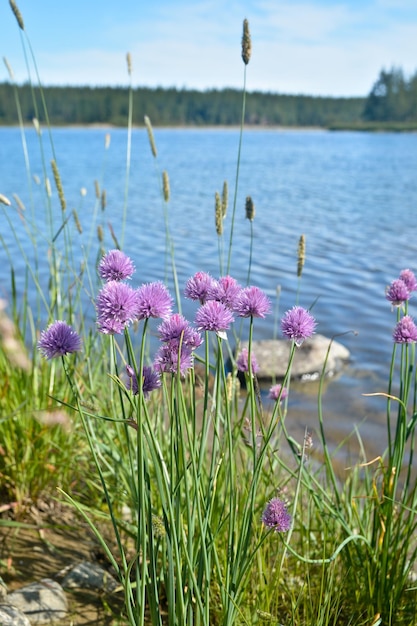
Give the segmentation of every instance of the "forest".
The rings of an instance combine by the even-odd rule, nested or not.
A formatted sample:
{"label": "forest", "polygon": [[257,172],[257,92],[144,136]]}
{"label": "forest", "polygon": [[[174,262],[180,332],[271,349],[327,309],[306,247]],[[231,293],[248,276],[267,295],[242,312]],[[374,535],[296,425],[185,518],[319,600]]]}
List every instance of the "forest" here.
{"label": "forest", "polygon": [[[250,125],[267,126],[342,128],[355,128],[367,130],[374,128],[417,129],[417,72],[406,80],[402,69],[394,68],[388,71],[382,69],[367,98],[354,97],[350,98],[291,95],[254,91],[247,93],[245,122]],[[29,84],[17,85],[4,81],[0,86],[0,125],[15,125],[18,121],[17,111],[19,107],[23,123],[29,123],[36,117],[41,123],[46,121],[43,101],[47,102],[47,115],[52,125],[103,124],[122,126],[127,124],[129,109],[129,89],[124,87],[48,86],[40,88]],[[172,88],[151,88],[140,87],[132,89],[133,107],[133,125],[142,125],[144,116],[148,116],[154,126],[170,126],[239,125],[241,120],[242,94],[240,90],[230,89],[200,91]]]}

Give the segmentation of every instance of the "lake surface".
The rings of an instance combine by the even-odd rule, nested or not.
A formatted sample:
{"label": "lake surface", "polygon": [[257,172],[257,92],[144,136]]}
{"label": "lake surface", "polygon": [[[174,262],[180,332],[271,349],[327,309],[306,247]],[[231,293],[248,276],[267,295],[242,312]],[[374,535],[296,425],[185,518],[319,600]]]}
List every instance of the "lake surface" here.
{"label": "lake surface", "polygon": [[[324,414],[336,442],[357,423],[365,440],[374,443],[377,451],[384,440],[384,403],[378,398],[364,398],[362,394],[385,390],[388,378],[395,316],[384,296],[385,288],[405,267],[417,272],[417,134],[379,134],[315,131],[247,130],[243,139],[231,272],[240,282],[246,283],[250,244],[250,223],[245,218],[245,197],[251,195],[256,207],[251,283],[264,289],[276,305],[276,286],[280,286],[279,314],[295,304],[298,281],[296,276],[298,239],[302,233],[306,238],[306,257],[299,302],[307,308],[314,303],[317,331],[329,337],[347,333],[338,339],[350,349],[353,360],[340,377],[328,383],[324,398]],[[180,286],[199,269],[219,276],[218,240],[214,224],[214,195],[227,179],[229,186],[229,208],[225,223],[224,249],[228,247],[239,135],[235,129],[154,129],[159,158],[153,159],[145,130],[133,130],[128,201],[128,219],[123,248],[134,260],[137,269],[134,284],[165,278],[165,227],[160,188],[161,172],[167,169],[171,188],[169,216]],[[74,129],[52,129],[54,145],[68,207],[77,209],[84,231],[83,236],[73,235],[80,256],[90,237],[96,254],[98,246],[95,234],[97,222],[105,226],[105,248],[115,247],[107,227],[109,221],[120,239],[125,193],[127,131],[120,129]],[[17,128],[4,128],[0,130],[0,192],[11,198],[16,192],[44,234],[47,230],[43,187],[27,176],[20,132]],[[317,426],[316,385],[307,382],[292,393],[287,424],[302,428]],[[31,173],[43,180],[40,144],[34,129],[25,131]],[[20,275],[25,266],[6,221],[3,216],[1,233]],[[7,255],[2,245],[0,249],[1,274],[0,297],[10,298],[10,283]],[[274,313],[265,320],[256,320],[255,339],[272,338],[275,331]],[[59,214],[60,210],[49,164],[52,156],[45,130],[43,136],[44,158],[52,183],[52,200]],[[107,194],[107,205],[103,213],[95,196],[95,180]],[[9,207],[18,235],[27,236],[15,209]],[[183,312],[193,320],[195,305],[183,300]],[[416,315],[415,297],[410,303],[410,315]],[[47,243],[40,241],[41,259]],[[112,141],[105,149],[106,133]]]}

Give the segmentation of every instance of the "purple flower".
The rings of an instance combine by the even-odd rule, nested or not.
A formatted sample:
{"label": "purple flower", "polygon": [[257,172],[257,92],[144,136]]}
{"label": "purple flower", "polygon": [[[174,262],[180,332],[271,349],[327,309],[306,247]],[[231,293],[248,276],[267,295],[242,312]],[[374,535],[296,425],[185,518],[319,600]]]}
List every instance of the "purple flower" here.
{"label": "purple flower", "polygon": [[208,300],[212,299],[212,292],[216,285],[216,281],[208,273],[202,272],[198,272],[188,280],[185,287],[184,294],[187,298],[198,301],[203,304]]}
{"label": "purple flower", "polygon": [[164,342],[175,341],[179,343],[181,340],[182,345],[186,345],[193,349],[198,348],[202,343],[202,339],[200,335],[181,314],[175,313],[169,318],[163,321],[158,329],[160,340]]}
{"label": "purple flower", "polygon": [[238,316],[243,317],[259,317],[264,318],[266,314],[270,311],[271,305],[270,300],[262,290],[255,286],[251,286],[241,289],[236,297],[234,309]]}
{"label": "purple flower", "polygon": [[110,334],[121,333],[126,326],[136,318],[137,308],[137,292],[128,285],[124,283],[112,280],[106,283],[98,294],[96,302],[97,320],[99,331],[105,334]]}
{"label": "purple flower", "polygon": [[406,284],[403,280],[399,278],[392,281],[390,286],[386,290],[386,299],[392,303],[392,305],[397,307],[401,306],[404,302],[409,300],[410,296],[410,291]]}
{"label": "purple flower", "polygon": [[292,517],[288,511],[284,502],[278,498],[272,498],[268,503],[265,508],[262,515],[262,521],[268,528],[272,529],[276,532],[285,532],[290,529],[292,521]]}
{"label": "purple flower", "polygon": [[275,384],[277,385],[272,386],[269,391],[268,397],[276,402],[279,398],[281,400],[280,401],[284,399],[288,396],[288,390],[280,384]]}
{"label": "purple flower", "polygon": [[55,321],[49,325],[47,329],[41,332],[40,338],[38,342],[38,348],[44,357],[49,359],[70,353],[78,352],[81,349],[82,343],[78,333],[69,325],[64,321]]}
{"label": "purple flower", "polygon": [[[150,392],[160,387],[161,385],[161,381],[158,372],[157,372],[149,366],[143,366],[142,388],[145,398],[148,397]],[[135,396],[139,393],[138,381],[134,369],[129,365],[126,366],[126,371],[129,378],[129,388]]]}
{"label": "purple flower", "polygon": [[417,291],[417,281],[415,276],[413,272],[409,269],[405,269],[400,272],[399,279],[403,280],[407,287],[410,292],[415,291]]}
{"label": "purple flower", "polygon": [[229,276],[225,276],[220,278],[214,286],[212,290],[211,299],[221,302],[233,311],[236,304],[236,299],[241,290],[241,287],[237,281],[233,277]]}
{"label": "purple flower", "polygon": [[161,282],[152,282],[154,283],[143,284],[137,291],[137,306],[136,315],[138,319],[146,319],[151,317],[164,319],[171,315],[173,301],[166,286]]}
{"label": "purple flower", "polygon": [[155,356],[154,363],[154,369],[160,373],[169,373],[178,374],[178,370],[181,375],[184,375],[188,369],[192,368],[194,362],[192,349],[186,345],[182,345],[180,350],[180,344],[176,341],[170,341],[163,344],[158,350]]}
{"label": "purple flower", "polygon": [[311,337],[315,331],[316,321],[309,311],[299,306],[294,306],[293,308],[287,311],[281,321],[281,330],[285,337],[294,341],[296,346],[300,346],[305,339]]}
{"label": "purple flower", "polygon": [[[242,372],[249,373],[249,368],[248,357],[249,357],[247,348],[242,348],[242,349],[238,356],[236,360],[237,369]],[[252,374],[256,373],[260,369],[255,356],[252,352],[251,357],[251,370]]]}
{"label": "purple flower", "polygon": [[195,320],[198,330],[213,331],[217,333],[220,338],[227,339],[225,332],[233,321],[234,320],[232,312],[222,303],[214,300],[209,300],[200,307],[196,314]]}
{"label": "purple flower", "polygon": [[413,319],[409,315],[405,315],[396,325],[393,334],[393,338],[395,343],[413,343],[417,341],[417,327]]}
{"label": "purple flower", "polygon": [[129,278],[133,275],[135,269],[133,263],[129,257],[121,251],[116,249],[110,251],[99,261],[98,272],[101,278],[106,281],[114,280],[119,281]]}

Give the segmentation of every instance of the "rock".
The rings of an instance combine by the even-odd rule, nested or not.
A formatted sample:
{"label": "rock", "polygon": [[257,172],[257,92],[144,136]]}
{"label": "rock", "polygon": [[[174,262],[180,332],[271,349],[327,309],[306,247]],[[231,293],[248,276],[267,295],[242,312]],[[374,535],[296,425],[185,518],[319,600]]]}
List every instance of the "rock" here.
{"label": "rock", "polygon": [[85,561],[65,569],[65,572],[60,572],[65,574],[62,582],[62,586],[67,589],[74,588],[92,589],[101,591],[112,592],[118,587],[117,581],[105,570],[99,566],[90,562]]}
{"label": "rock", "polygon": [[9,604],[4,603],[0,603],[0,626],[31,626],[31,623],[27,617],[20,610],[13,606]]}
{"label": "rock", "polygon": [[[343,365],[349,361],[350,353],[346,347],[336,341],[319,334],[315,334],[310,338],[305,340],[296,350],[295,356],[292,364],[291,377],[300,379],[311,380],[317,379],[321,374],[330,343],[331,345],[326,365],[325,373],[329,376],[333,375],[342,369]],[[252,351],[256,358],[259,368],[257,375],[259,380],[283,379],[287,370],[291,347],[291,341],[279,339],[280,340],[261,340],[252,342]],[[242,348],[247,348],[247,342],[242,342]]]}
{"label": "rock", "polygon": [[47,578],[35,583],[33,583],[11,593],[7,597],[8,602],[30,618],[30,624],[36,624],[49,623],[60,620],[66,617],[67,613],[67,603],[64,591],[60,584],[51,579]]}

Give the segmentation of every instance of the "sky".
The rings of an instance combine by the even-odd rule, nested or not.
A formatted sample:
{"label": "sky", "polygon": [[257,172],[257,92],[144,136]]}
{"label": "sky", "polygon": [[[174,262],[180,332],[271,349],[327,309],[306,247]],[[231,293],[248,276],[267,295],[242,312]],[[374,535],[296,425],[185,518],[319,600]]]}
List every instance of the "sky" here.
{"label": "sky", "polygon": [[[401,67],[407,77],[417,71],[417,0],[110,0],[15,0],[24,20],[25,32],[20,30],[7,0],[0,0],[0,55],[6,59],[18,84],[35,77],[32,53],[43,85],[126,85],[154,87],[171,87],[202,90],[228,87],[242,89],[244,66],[241,56],[242,19],[248,18],[252,40],[252,57],[246,69],[246,89],[277,93],[331,96],[367,96],[382,69]],[[0,81],[9,80],[8,68],[1,62]],[[126,55],[129,51],[132,59],[131,80],[127,71]]]}

